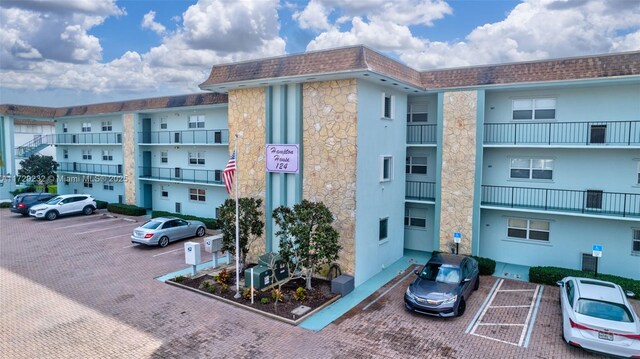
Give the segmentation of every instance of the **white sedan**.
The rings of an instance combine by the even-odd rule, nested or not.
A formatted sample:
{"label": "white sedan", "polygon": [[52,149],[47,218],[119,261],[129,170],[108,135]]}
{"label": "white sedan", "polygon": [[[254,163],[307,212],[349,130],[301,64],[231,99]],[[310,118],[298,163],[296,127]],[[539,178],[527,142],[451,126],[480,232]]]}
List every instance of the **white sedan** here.
{"label": "white sedan", "polygon": [[633,309],[626,297],[635,295],[629,291],[625,292],[620,286],[610,282],[586,278],[567,277],[556,283],[560,286],[560,299],[563,321],[563,338],[569,344],[592,351],[618,356],[632,358],[640,358],[640,319]]}

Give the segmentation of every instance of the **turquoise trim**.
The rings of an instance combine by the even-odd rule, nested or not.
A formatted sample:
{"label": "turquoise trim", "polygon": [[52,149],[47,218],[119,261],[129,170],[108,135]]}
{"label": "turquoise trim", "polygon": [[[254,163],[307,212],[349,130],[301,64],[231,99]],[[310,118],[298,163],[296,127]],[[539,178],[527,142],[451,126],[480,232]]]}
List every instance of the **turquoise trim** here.
{"label": "turquoise trim", "polygon": [[440,231],[441,209],[441,175],[442,167],[443,145],[443,124],[444,120],[443,111],[444,92],[438,93],[437,106],[437,135],[436,158],[436,183],[435,187],[436,199],[434,209],[434,243],[433,250],[440,250]]}
{"label": "turquoise trim", "polygon": [[[280,143],[289,143],[287,135],[288,129],[288,100],[287,102],[288,94],[288,85],[282,85],[280,89]],[[280,205],[288,206],[287,197],[287,181],[288,175],[285,173],[280,173]]]}
{"label": "turquoise trim", "polygon": [[6,160],[8,156],[6,156],[5,141],[5,129],[4,131],[5,118],[4,116],[0,116],[0,165],[1,163],[0,170],[0,175],[2,175],[6,174]]}
{"label": "turquoise trim", "polygon": [[[265,172],[266,179],[265,190],[265,252],[270,253],[273,249],[273,224],[272,213],[273,209],[272,200],[272,174],[269,172]],[[265,88],[265,140],[266,144],[270,144],[272,140],[273,115],[272,110],[273,89],[271,86]]]}
{"label": "turquoise trim", "polygon": [[480,218],[481,212],[480,208],[481,200],[481,192],[483,164],[483,149],[484,127],[485,97],[485,90],[477,90],[476,133],[476,149],[475,164],[474,187],[473,205],[472,214],[472,255],[480,255],[480,242],[481,222]]}
{"label": "turquoise trim", "polygon": [[303,86],[297,83],[296,88],[295,104],[296,112],[296,132],[294,142],[298,143],[299,149],[299,173],[295,177],[295,202],[300,203],[303,198],[303,163],[304,159],[303,132],[304,127],[303,118]]}

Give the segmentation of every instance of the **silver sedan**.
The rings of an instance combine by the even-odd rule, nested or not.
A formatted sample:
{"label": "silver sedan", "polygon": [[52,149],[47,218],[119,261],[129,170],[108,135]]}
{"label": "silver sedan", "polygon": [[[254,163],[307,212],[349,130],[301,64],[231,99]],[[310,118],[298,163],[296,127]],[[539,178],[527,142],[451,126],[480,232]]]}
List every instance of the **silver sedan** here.
{"label": "silver sedan", "polygon": [[161,247],[165,247],[171,242],[186,238],[197,236],[201,237],[205,235],[205,226],[203,222],[192,220],[187,220],[171,217],[159,217],[153,219],[134,229],[131,238],[132,243],[138,243],[148,245],[157,245]]}

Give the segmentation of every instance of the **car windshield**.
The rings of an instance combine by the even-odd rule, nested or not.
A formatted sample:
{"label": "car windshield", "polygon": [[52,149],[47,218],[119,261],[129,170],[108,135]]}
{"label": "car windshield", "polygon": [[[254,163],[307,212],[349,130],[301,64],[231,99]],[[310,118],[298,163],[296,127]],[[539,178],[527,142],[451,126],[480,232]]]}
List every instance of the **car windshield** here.
{"label": "car windshield", "polygon": [[150,229],[157,229],[162,223],[163,222],[155,221],[149,221],[147,222],[141,226],[141,228]]}
{"label": "car windshield", "polygon": [[576,305],[576,312],[584,315],[602,319],[623,322],[633,322],[633,318],[630,312],[624,305],[620,304],[602,301],[580,298]]}
{"label": "car windshield", "polygon": [[460,280],[460,273],[458,268],[446,266],[442,266],[442,264],[427,263],[420,274],[420,278],[424,279],[444,283],[458,283]]}
{"label": "car windshield", "polygon": [[62,199],[61,197],[55,197],[52,199],[45,203],[49,205],[55,205],[59,203]]}

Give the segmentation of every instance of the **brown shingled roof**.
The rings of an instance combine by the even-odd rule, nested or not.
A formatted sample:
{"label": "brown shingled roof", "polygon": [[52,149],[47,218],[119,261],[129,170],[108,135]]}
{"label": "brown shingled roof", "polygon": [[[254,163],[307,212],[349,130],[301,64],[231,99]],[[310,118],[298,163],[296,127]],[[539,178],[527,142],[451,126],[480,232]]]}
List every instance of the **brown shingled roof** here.
{"label": "brown shingled roof", "polygon": [[231,83],[264,80],[282,77],[361,71],[370,71],[424,89],[516,83],[569,80],[636,75],[640,75],[640,52],[635,52],[538,61],[437,70],[431,70],[420,72],[363,46],[351,47],[320,51],[231,64],[214,65],[207,81],[200,85],[201,88]]}
{"label": "brown shingled roof", "polygon": [[78,106],[56,108],[16,105],[0,105],[0,114],[20,116],[45,117],[56,118],[68,116],[90,115],[160,109],[193,106],[211,105],[220,104],[227,104],[227,94],[209,93],[194,94],[141,99],[115,102],[94,104]]}
{"label": "brown shingled roof", "polygon": [[56,122],[52,121],[41,121],[35,120],[21,119],[19,120],[14,120],[14,124],[17,125],[31,125],[50,126],[54,126]]}

